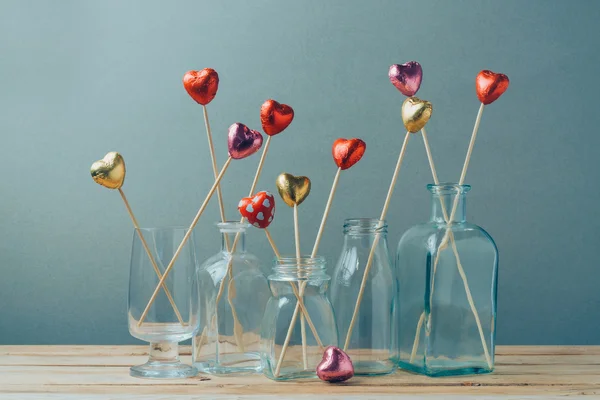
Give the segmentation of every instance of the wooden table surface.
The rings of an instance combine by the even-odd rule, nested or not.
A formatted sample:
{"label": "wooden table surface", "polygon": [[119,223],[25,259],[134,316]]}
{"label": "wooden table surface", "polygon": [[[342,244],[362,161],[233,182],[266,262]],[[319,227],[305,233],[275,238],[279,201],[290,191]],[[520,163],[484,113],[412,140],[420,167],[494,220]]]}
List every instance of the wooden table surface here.
{"label": "wooden table surface", "polygon": [[[0,346],[0,399],[30,399],[45,398],[68,399],[174,399],[210,398],[215,399],[278,399],[285,398],[372,399],[403,394],[402,399],[432,398],[441,399],[487,398],[556,399],[564,396],[600,398],[600,346],[497,346],[497,364],[495,373],[479,376],[430,378],[399,371],[389,376],[370,378],[356,377],[343,384],[327,384],[317,380],[306,382],[273,382],[260,375],[238,377],[201,376],[182,380],[148,380],[129,377],[129,366],[145,362],[147,348],[138,346]],[[189,347],[182,347],[183,361],[190,362]]]}

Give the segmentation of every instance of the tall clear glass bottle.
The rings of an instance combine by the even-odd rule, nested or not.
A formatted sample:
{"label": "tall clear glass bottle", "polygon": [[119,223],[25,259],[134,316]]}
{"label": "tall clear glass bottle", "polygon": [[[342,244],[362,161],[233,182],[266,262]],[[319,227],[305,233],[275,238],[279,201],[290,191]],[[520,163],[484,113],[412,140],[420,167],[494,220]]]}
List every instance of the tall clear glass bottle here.
{"label": "tall clear glass bottle", "polygon": [[431,376],[474,374],[492,372],[494,363],[498,259],[498,252],[492,237],[480,227],[466,221],[466,195],[471,186],[445,183],[438,185],[427,185],[432,197],[432,211],[430,221],[413,227],[404,234],[398,243],[396,271],[399,285],[398,308],[398,364],[402,368]]}
{"label": "tall clear glass bottle", "polygon": [[[308,257],[283,257],[275,261],[272,275],[268,278],[272,294],[265,311],[262,328],[263,373],[269,378],[275,380],[286,380],[306,378],[316,378],[316,367],[321,361],[325,348],[330,345],[337,345],[337,332],[333,309],[326,295],[330,278],[326,273],[325,260],[321,257],[312,258]],[[305,314],[299,303],[296,294],[304,300]],[[304,316],[305,322],[300,321]]]}
{"label": "tall clear glass bottle", "polygon": [[202,264],[197,271],[197,277],[199,288],[199,306],[200,326],[193,340],[193,364],[201,372],[212,374],[246,373],[261,372],[260,346],[260,327],[265,308],[270,295],[267,279],[261,271],[259,259],[247,251],[245,245],[246,230],[251,225],[237,222],[225,222],[217,224],[222,236],[221,250]]}
{"label": "tall clear glass bottle", "polygon": [[[353,361],[355,375],[375,375],[391,373],[394,369],[392,339],[392,318],[395,290],[395,283],[391,265],[387,241],[387,226],[384,220],[363,218],[365,219],[347,219],[344,224],[344,246],[332,277],[331,299],[335,310],[340,342]],[[356,314],[355,309],[368,262],[371,257],[371,265],[362,292],[362,299]],[[353,324],[353,331],[349,334],[350,324]]]}

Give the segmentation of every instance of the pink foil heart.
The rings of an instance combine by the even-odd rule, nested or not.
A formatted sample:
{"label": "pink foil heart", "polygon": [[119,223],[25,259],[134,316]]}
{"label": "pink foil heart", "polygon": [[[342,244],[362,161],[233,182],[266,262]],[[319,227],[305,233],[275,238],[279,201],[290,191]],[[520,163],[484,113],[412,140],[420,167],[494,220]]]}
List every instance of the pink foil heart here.
{"label": "pink foil heart", "polygon": [[263,138],[260,132],[250,129],[246,125],[239,123],[234,123],[229,127],[228,140],[228,147],[229,155],[234,159],[241,159],[249,156],[258,151],[261,147],[263,142]]}
{"label": "pink foil heart", "polygon": [[317,367],[316,371],[319,378],[324,381],[333,383],[345,381],[354,376],[354,369],[353,364],[349,356],[344,351],[337,347],[333,346],[328,346],[324,352],[322,360]]}
{"label": "pink foil heart", "polygon": [[395,64],[390,67],[388,75],[391,82],[396,88],[406,96],[410,97],[415,95],[418,91],[420,87],[423,74],[421,65],[415,61],[411,61],[403,64]]}

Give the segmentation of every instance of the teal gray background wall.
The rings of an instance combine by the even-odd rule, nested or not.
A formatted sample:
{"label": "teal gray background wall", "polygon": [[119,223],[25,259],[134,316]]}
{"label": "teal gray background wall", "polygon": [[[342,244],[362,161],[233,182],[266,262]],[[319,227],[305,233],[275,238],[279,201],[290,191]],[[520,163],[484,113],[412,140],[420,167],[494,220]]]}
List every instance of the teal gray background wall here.
{"label": "teal gray background wall", "polygon": [[[289,130],[274,138],[258,188],[275,192],[274,179],[282,171],[311,177],[314,190],[299,210],[303,251],[310,251],[336,169],[329,154],[332,141],[339,137],[361,137],[368,145],[362,162],[343,173],[320,250],[332,266],[341,251],[343,218],[379,215],[404,133],[399,110],[404,97],[387,81],[389,65],[417,59],[424,67],[424,80],[418,96],[432,101],[435,109],[427,130],[441,180],[458,180],[478,106],[473,79],[482,68],[507,73],[512,83],[504,96],[485,110],[467,181],[473,186],[468,205],[468,218],[488,230],[500,248],[497,340],[501,344],[599,344],[599,184],[600,119],[598,111],[600,1],[169,1],[5,1],[0,2],[0,136],[1,199],[0,220],[0,344],[134,343],[126,328],[126,303],[132,226],[118,194],[96,185],[89,176],[89,165],[112,149],[124,154],[128,170],[124,189],[142,226],[187,225],[213,182],[201,109],[185,93],[180,79],[188,69],[215,68],[221,76],[220,92],[209,106],[219,164],[225,162],[227,126],[238,121],[260,129],[259,107],[269,97],[294,106],[296,117]],[[405,229],[429,218],[430,200],[425,185],[432,180],[420,136],[412,137],[388,216],[392,252]],[[247,192],[259,158],[255,157],[233,163],[222,183],[229,217],[237,218],[236,203]],[[218,250],[218,204],[213,200],[197,229],[199,254],[204,259]],[[292,211],[280,202],[272,232],[283,252],[293,252]],[[272,255],[262,232],[251,231],[248,248],[268,263]]]}

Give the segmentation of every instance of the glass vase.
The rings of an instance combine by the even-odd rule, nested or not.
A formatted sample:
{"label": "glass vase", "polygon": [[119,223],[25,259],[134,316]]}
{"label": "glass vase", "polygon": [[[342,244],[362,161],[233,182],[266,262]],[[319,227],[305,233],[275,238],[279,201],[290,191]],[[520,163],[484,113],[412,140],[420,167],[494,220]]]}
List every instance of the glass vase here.
{"label": "glass vase", "polygon": [[[384,220],[363,218],[365,219],[347,219],[344,224],[344,245],[332,277],[331,298],[335,311],[340,343],[353,361],[355,375],[378,375],[391,373],[396,367],[392,359],[392,318],[395,290],[395,285],[387,243],[387,226]],[[370,264],[369,270],[365,280],[366,264]],[[360,305],[355,307],[360,294],[361,298]]]}
{"label": "glass vase", "polygon": [[466,207],[465,198],[471,186],[448,183],[428,186],[432,196],[432,211],[430,221],[413,227],[406,232],[399,241],[397,252],[397,272],[399,288],[398,306],[398,363],[401,368],[431,376],[475,374],[492,372],[494,365],[498,252],[495,243],[489,234],[480,227],[466,221]]}
{"label": "glass vase", "polygon": [[193,340],[193,364],[199,371],[211,374],[235,374],[261,372],[260,341],[260,327],[265,308],[270,295],[267,279],[262,272],[259,259],[246,250],[246,230],[251,225],[237,222],[226,222],[216,224],[222,236],[221,250],[202,264],[198,270],[200,326]]}
{"label": "glass vase", "polygon": [[128,306],[128,322],[130,334],[139,339],[150,343],[150,354],[148,362],[142,365],[131,367],[130,372],[132,376],[148,378],[183,378],[197,375],[197,369],[180,362],[177,343],[191,338],[198,327],[197,308],[198,289],[195,278],[196,258],[192,237],[184,246],[150,307],[147,306],[160,280],[186,233],[187,228],[170,227],[166,228],[138,229],[134,231],[130,268]]}
{"label": "glass vase", "polygon": [[[325,348],[330,345],[337,345],[337,331],[333,309],[326,295],[330,278],[326,273],[326,263],[322,257],[283,257],[276,261],[272,275],[268,277],[272,295],[267,305],[262,325],[262,339],[263,373],[269,378],[275,380],[284,380],[316,378],[316,367],[321,361]],[[297,299],[303,299],[301,304]]]}

